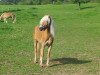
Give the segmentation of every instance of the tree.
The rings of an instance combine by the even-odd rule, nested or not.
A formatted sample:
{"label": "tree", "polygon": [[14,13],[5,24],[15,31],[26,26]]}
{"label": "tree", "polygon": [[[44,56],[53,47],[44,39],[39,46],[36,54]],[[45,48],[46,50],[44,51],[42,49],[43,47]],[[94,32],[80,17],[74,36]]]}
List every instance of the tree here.
{"label": "tree", "polygon": [[28,5],[32,4],[30,5],[35,4],[39,4],[37,5],[46,4],[51,4],[49,3],[56,4],[54,3],[58,4],[67,3],[67,2],[72,3],[78,3],[79,8],[80,7],[82,3],[93,2],[100,2],[100,0],[1,0],[0,3],[1,4],[28,4],[26,5],[30,4]]}
{"label": "tree", "polygon": [[80,9],[81,4],[81,0],[75,0],[76,4],[77,2],[80,10],[81,8]]}
{"label": "tree", "polygon": [[55,2],[55,0],[52,0],[52,4],[56,3]]}
{"label": "tree", "polygon": [[37,0],[38,4],[41,5],[42,4],[42,0]]}
{"label": "tree", "polygon": [[16,4],[21,0],[1,0],[3,3],[8,4]]}

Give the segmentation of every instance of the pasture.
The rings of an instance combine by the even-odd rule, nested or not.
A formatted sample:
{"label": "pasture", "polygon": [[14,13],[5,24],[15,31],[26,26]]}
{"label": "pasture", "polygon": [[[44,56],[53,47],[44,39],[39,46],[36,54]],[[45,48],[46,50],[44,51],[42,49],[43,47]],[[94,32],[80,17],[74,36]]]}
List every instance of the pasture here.
{"label": "pasture", "polygon": [[[58,5],[10,5],[0,5],[0,14],[4,11],[11,11],[15,13],[17,18],[16,22],[14,25],[9,19],[8,23],[4,23],[3,21],[0,21],[0,75],[100,75],[100,4],[98,3],[90,3],[86,4],[82,4],[81,9],[82,10],[79,10],[78,5],[74,4]],[[51,54],[50,66],[46,68],[41,68],[38,63],[36,64],[33,63],[34,58],[33,39],[34,26],[38,25],[40,20],[45,14],[49,14],[53,17],[55,24],[56,34]],[[45,49],[44,62],[45,63],[46,56],[47,52],[47,49]]]}

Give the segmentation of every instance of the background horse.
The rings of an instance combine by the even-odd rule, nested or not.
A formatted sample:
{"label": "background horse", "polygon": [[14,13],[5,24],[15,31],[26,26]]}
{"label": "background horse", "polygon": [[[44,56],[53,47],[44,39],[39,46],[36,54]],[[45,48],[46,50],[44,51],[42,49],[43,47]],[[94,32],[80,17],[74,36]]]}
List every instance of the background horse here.
{"label": "background horse", "polygon": [[7,19],[10,18],[12,18],[14,24],[16,20],[16,17],[14,13],[10,12],[5,12],[0,16],[0,20],[3,19],[5,24],[6,22],[7,24]]}
{"label": "background horse", "polygon": [[52,18],[48,15],[45,15],[40,21],[40,26],[36,26],[35,28],[34,39],[34,54],[35,52],[34,56],[35,54],[34,60],[35,64],[37,62],[36,58],[37,56],[37,52],[39,48],[40,50],[40,66],[43,66],[43,60],[44,50],[45,46],[48,46],[48,50],[47,59],[46,66],[50,65],[49,64],[49,62],[50,54],[51,50],[54,39],[54,27]]}

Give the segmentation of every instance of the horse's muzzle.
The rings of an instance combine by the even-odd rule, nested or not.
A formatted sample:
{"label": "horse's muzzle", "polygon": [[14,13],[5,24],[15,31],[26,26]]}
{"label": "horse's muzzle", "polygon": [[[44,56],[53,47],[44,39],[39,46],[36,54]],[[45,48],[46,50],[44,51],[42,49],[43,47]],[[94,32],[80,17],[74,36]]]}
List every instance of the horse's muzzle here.
{"label": "horse's muzzle", "polygon": [[49,27],[47,26],[42,26],[38,28],[40,29],[40,31],[44,30]]}
{"label": "horse's muzzle", "polygon": [[38,28],[40,29],[40,31],[44,30],[46,28],[43,26]]}

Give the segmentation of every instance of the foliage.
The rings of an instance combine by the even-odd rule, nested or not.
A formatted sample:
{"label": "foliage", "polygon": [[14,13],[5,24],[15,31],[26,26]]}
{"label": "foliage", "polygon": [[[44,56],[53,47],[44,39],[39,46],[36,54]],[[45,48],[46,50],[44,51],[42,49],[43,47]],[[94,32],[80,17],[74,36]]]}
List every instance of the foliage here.
{"label": "foliage", "polygon": [[4,4],[16,4],[21,0],[1,0],[1,3]]}
{"label": "foliage", "polygon": [[100,0],[1,0],[0,4],[25,4],[23,5],[28,4],[29,5],[36,4],[34,5],[39,4],[39,5],[44,4],[52,4],[50,3],[54,4],[58,4],[69,3],[75,3],[79,1],[83,3],[92,2],[100,2]]}

